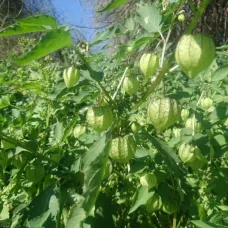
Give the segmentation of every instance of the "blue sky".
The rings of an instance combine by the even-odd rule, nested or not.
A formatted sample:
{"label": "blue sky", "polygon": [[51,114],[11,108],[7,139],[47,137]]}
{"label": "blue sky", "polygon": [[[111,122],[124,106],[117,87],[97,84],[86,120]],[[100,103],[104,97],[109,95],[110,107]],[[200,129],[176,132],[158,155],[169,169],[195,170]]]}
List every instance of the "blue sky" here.
{"label": "blue sky", "polygon": [[[67,23],[74,25],[80,25],[84,26],[93,27],[93,23],[92,25],[94,12],[93,9],[88,4],[85,6],[81,5],[80,1],[78,0],[53,0],[52,2],[53,4],[56,8],[57,12],[65,21]],[[87,39],[89,42],[93,38],[95,31],[90,29],[79,29],[84,35]]]}

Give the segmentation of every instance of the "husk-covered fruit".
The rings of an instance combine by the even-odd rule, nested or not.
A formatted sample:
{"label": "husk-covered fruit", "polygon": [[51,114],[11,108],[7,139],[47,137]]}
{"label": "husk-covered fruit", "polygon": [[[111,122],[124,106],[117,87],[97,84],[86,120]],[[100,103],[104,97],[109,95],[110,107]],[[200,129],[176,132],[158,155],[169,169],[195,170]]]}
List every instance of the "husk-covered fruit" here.
{"label": "husk-covered fruit", "polygon": [[126,76],[124,79],[122,87],[123,91],[124,91],[130,95],[132,95],[137,92],[137,91],[139,87],[139,81],[137,80],[137,76],[133,75],[128,75],[130,76]]}
{"label": "husk-covered fruit", "polygon": [[79,70],[73,67],[68,67],[70,68],[65,69],[63,75],[65,83],[68,88],[70,88],[76,85],[80,78],[80,74]]}
{"label": "husk-covered fruit", "polygon": [[190,128],[196,132],[199,132],[200,131],[202,127],[200,123],[198,122],[196,118],[192,117],[190,118],[188,118],[185,124],[186,129],[187,128]]}
{"label": "husk-covered fruit", "polygon": [[134,139],[132,135],[126,135],[123,137],[118,137],[113,139],[111,143],[111,146],[109,151],[109,155],[111,159],[120,163],[126,163],[131,159],[133,158],[136,152],[136,144]]}
{"label": "husk-covered fruit", "polygon": [[198,150],[199,152],[199,148],[195,146],[188,144],[182,144],[179,149],[179,155],[181,159],[184,163],[192,162],[196,160],[197,152]]}
{"label": "husk-covered fruit", "polygon": [[148,199],[145,205],[146,208],[149,213],[153,212],[160,209],[162,206],[162,200],[160,196],[156,193],[154,193],[153,196]]}
{"label": "husk-covered fruit", "polygon": [[101,133],[102,132],[110,127],[113,122],[113,113],[109,106],[101,106],[99,107],[90,107],[87,112],[87,116],[86,117],[88,125],[96,131]]}
{"label": "husk-covered fruit", "polygon": [[131,128],[134,133],[137,133],[140,129],[141,127],[139,123],[138,122],[134,122],[131,124]]}
{"label": "husk-covered fruit", "polygon": [[178,204],[177,200],[172,199],[171,201],[171,199],[165,202],[162,202],[162,208],[161,206],[162,211],[168,214],[172,214],[176,212],[178,209]]}
{"label": "husk-covered fruit", "polygon": [[189,110],[187,109],[182,109],[181,112],[181,116],[182,120],[186,120],[189,116]]}
{"label": "husk-covered fruit", "polygon": [[86,129],[85,125],[80,124],[76,125],[76,126],[73,131],[73,134],[75,138],[79,138],[81,135],[85,133]]}
{"label": "husk-covered fruit", "polygon": [[206,110],[207,110],[212,107],[213,103],[213,100],[207,97],[203,98],[202,98],[200,102],[202,108]]}
{"label": "husk-covered fruit", "polygon": [[152,173],[148,173],[140,177],[140,184],[143,186],[148,188],[149,189],[156,186],[157,184],[157,180],[156,176]]}
{"label": "husk-covered fruit", "polygon": [[180,137],[181,135],[181,130],[183,129],[179,128],[173,128],[173,133],[174,137]]}
{"label": "husk-covered fruit", "polygon": [[165,97],[167,98],[161,98],[155,99],[151,101],[148,107],[148,121],[153,124],[157,131],[163,131],[172,125],[179,119],[180,115],[180,109],[178,104],[176,100],[172,99]]}
{"label": "husk-covered fruit", "polygon": [[189,165],[193,170],[197,170],[202,169],[204,165],[208,162],[207,160],[203,155],[199,149],[197,150],[196,151],[196,159],[193,161],[188,163],[188,167]]}
{"label": "husk-covered fruit", "polygon": [[175,57],[176,61],[180,68],[188,77],[193,78],[208,67],[212,62],[215,57],[215,45],[213,41],[210,37],[200,34],[196,34],[194,35],[184,35],[180,40],[177,45],[175,53]]}
{"label": "husk-covered fruit", "polygon": [[178,16],[178,20],[179,22],[183,22],[185,19],[185,15],[183,14],[179,14]]}
{"label": "husk-covered fruit", "polygon": [[156,54],[150,53],[147,53],[143,54],[140,60],[140,68],[145,77],[148,78],[154,75],[156,72],[159,66],[159,58]]}

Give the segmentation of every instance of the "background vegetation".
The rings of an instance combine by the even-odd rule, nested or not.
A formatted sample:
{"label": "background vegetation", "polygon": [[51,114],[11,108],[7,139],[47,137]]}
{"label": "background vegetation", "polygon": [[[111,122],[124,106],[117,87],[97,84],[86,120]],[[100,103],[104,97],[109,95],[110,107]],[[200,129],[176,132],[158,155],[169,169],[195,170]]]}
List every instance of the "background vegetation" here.
{"label": "background vegetation", "polygon": [[[228,178],[228,141],[228,129],[227,44],[227,2],[223,0],[213,1],[147,1],[143,2],[118,0],[109,2],[100,1],[96,4],[98,12],[94,27],[102,27],[92,43],[80,42],[75,46],[69,26],[59,26],[54,14],[27,17],[29,10],[33,14],[38,9],[42,12],[43,6],[35,2],[24,2],[24,6],[15,3],[12,8],[12,16],[1,17],[4,22],[0,34],[0,38],[10,42],[10,48],[2,42],[2,59],[0,63],[0,138],[1,142],[0,163],[0,222],[2,227],[65,227],[69,228],[82,227],[200,227],[228,227]],[[217,54],[211,64],[194,78],[188,77],[177,64],[177,60],[174,56],[177,44],[183,34],[195,34],[201,32],[214,39]],[[175,99],[181,110],[185,110],[185,115],[175,115],[175,122],[161,131],[148,119],[148,108],[154,99]],[[111,158],[110,147],[113,139],[127,135],[131,136],[136,147],[135,155],[127,162]],[[87,114],[88,109],[105,106],[109,107],[107,122],[110,127],[97,132],[98,127],[90,123]],[[146,78],[139,61],[142,55],[147,52],[155,54],[160,60],[154,74]],[[184,161],[179,150],[182,146],[190,145],[200,151],[193,163]],[[136,90],[129,94],[122,81],[131,76],[135,79]],[[102,45],[101,50],[95,54],[90,50],[98,44]],[[132,149],[129,142],[123,150],[127,155]],[[170,114],[170,109],[164,106],[160,114]],[[75,67],[77,74],[70,74],[69,67]],[[210,105],[201,102],[206,98],[212,99]],[[145,175],[153,176],[152,180],[145,180]],[[12,18],[18,15],[20,19],[12,22]],[[3,2],[4,7],[11,9],[7,4]],[[44,2],[52,7],[51,2]],[[179,15],[185,16],[181,21]],[[11,49],[14,43],[17,48]]]}

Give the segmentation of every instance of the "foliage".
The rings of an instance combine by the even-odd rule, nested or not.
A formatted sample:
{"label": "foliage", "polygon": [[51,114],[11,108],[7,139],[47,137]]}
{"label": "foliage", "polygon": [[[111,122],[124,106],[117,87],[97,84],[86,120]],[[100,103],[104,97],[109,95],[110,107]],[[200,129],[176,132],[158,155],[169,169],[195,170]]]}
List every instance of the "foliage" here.
{"label": "foliage", "polygon": [[[181,1],[172,1],[173,8],[164,12],[161,4],[139,3],[139,10],[135,19],[129,19],[128,24],[142,26],[144,33],[130,41],[131,50],[128,45],[120,45],[110,58],[104,51],[94,54],[73,45],[68,27],[60,27],[52,17],[46,16],[30,17],[25,21],[19,20],[16,25],[5,28],[0,34],[2,36],[12,36],[25,33],[38,32],[44,33],[39,41],[24,39],[20,41],[22,55],[7,58],[0,62],[0,137],[1,141],[0,164],[0,186],[1,190],[0,205],[0,223],[6,227],[65,227],[69,228],[82,227],[209,227],[227,227],[228,207],[228,165],[227,161],[228,155],[227,129],[228,123],[227,46],[218,47],[216,56],[210,66],[192,79],[179,69],[175,62],[174,54],[177,42],[170,40],[171,34],[178,24],[178,12],[182,5]],[[154,116],[160,117],[167,114],[172,123],[158,131],[148,120],[147,112],[149,104],[158,97],[168,100],[175,100],[183,110],[180,118],[165,108],[154,112]],[[159,69],[146,79],[135,58],[135,54],[151,46],[159,59]],[[118,28],[105,30],[99,34],[90,46],[109,40],[126,31],[123,26]],[[121,88],[125,78],[133,75],[140,84],[135,92],[131,95]],[[77,69],[77,81],[67,87],[64,80],[64,69]],[[116,161],[109,155],[116,138],[115,152],[124,152],[127,157],[124,163]],[[53,52],[64,48],[63,55],[65,61],[61,62]],[[87,110],[100,110],[94,113],[88,123]],[[213,102],[205,110],[204,100],[209,97]],[[202,13],[208,2],[205,0],[198,10]],[[157,23],[153,29],[146,26],[147,23]],[[116,1],[107,7],[117,6],[122,1]],[[200,14],[194,14],[191,21],[197,20]],[[97,133],[95,126],[100,125]],[[152,20],[155,14],[157,21]],[[147,10],[154,12],[152,16]],[[188,156],[190,151],[194,156]],[[149,6],[146,11],[145,4]]]}

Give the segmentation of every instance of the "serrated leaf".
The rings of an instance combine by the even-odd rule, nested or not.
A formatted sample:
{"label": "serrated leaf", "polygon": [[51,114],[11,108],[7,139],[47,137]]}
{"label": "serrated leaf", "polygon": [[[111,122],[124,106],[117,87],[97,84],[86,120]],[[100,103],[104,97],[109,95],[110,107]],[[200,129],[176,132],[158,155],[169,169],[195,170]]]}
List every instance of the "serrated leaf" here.
{"label": "serrated leaf", "polygon": [[82,170],[84,174],[83,194],[84,200],[78,203],[74,207],[67,223],[66,228],[74,228],[81,227],[81,224],[86,218],[95,204],[99,191],[100,185],[102,181],[104,175],[106,164],[108,159],[108,155],[110,144],[110,137],[108,133],[104,135],[90,147],[89,151],[86,152],[82,160]]}
{"label": "serrated leaf", "polygon": [[16,23],[5,28],[1,30],[0,31],[0,37],[2,37],[18,35],[35,32],[42,32],[55,28],[57,28],[58,25],[56,19],[50,16],[46,15],[41,15],[39,16],[34,16],[30,17],[20,20],[14,20],[18,23]]}
{"label": "serrated leaf", "polygon": [[90,49],[93,46],[98,44],[106,40],[112,38],[116,31],[116,27],[112,27],[107,29],[106,29],[103,31],[97,33],[95,38],[89,45]]}
{"label": "serrated leaf", "polygon": [[139,15],[140,16],[136,18],[136,21],[146,30],[150,33],[161,32],[161,27],[162,29],[161,23],[162,17],[155,3],[151,4],[147,3],[143,4],[144,3],[139,3],[138,6],[137,12]]}
{"label": "serrated leaf", "polygon": [[50,215],[50,211],[49,210],[45,212],[41,215],[34,218],[29,221],[28,220],[29,228],[39,228],[43,226],[47,220]]}
{"label": "serrated leaf", "polygon": [[72,44],[72,40],[71,36],[70,31],[67,30],[65,26],[48,32],[44,35],[43,35],[40,41],[36,44],[34,48],[33,48],[22,57],[21,58],[17,58],[14,60],[17,64],[22,65],[29,63],[31,61],[39,59],[49,54],[65,47],[73,45]]}
{"label": "serrated leaf", "polygon": [[10,96],[6,95],[7,96],[2,96],[0,99],[0,109],[2,109],[8,107],[10,104]]}
{"label": "serrated leaf", "polygon": [[150,197],[152,197],[155,192],[150,192],[149,193],[148,188],[142,186],[141,188],[137,190],[136,194],[137,194],[135,201],[130,209],[129,214],[133,212],[139,208],[137,207],[139,207],[146,204],[146,203]]}
{"label": "serrated leaf", "polygon": [[228,65],[224,65],[226,66],[223,66],[216,70],[214,74],[213,75],[211,80],[214,81],[221,81],[227,77],[228,75]]}
{"label": "serrated leaf", "polygon": [[125,23],[125,28],[126,26],[127,31],[134,31],[135,27],[135,25],[134,21],[132,17],[131,17],[127,19]]}
{"label": "serrated leaf", "polygon": [[96,11],[100,13],[103,12],[107,12],[124,4],[129,0],[115,0],[113,1],[107,5],[104,9],[98,11]]}
{"label": "serrated leaf", "polygon": [[53,184],[48,187],[32,200],[32,201],[28,207],[28,219],[31,220],[37,217],[37,216],[41,216],[44,213],[48,211],[49,211],[49,203],[51,198],[54,194],[53,190],[54,190],[55,185]]}

